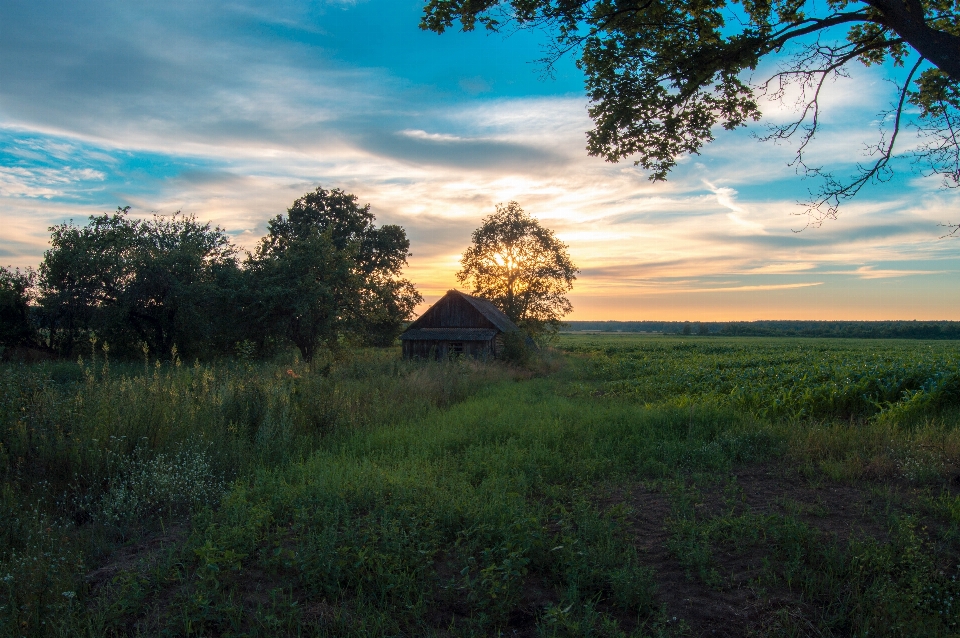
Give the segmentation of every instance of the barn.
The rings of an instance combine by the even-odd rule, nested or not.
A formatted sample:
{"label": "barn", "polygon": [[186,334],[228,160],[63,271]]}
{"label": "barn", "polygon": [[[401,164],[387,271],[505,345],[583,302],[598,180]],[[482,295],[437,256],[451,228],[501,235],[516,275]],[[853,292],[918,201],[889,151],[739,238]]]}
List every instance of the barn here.
{"label": "barn", "polygon": [[489,301],[451,289],[400,335],[404,358],[442,358],[456,353],[479,358],[501,356],[503,349],[502,334],[519,331],[518,327],[501,311]]}

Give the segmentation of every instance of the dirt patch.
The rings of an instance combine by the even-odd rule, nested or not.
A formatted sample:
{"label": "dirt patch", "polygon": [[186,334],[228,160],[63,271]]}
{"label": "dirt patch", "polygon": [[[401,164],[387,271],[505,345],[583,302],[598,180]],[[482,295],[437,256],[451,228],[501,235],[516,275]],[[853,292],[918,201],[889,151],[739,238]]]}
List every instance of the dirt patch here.
{"label": "dirt patch", "polygon": [[111,581],[118,575],[124,573],[136,573],[143,574],[155,567],[164,553],[172,548],[182,545],[189,533],[185,528],[177,527],[171,527],[165,534],[149,538],[136,543],[119,547],[108,556],[101,566],[91,571],[85,575],[85,580],[90,587],[92,591],[96,592]]}
{"label": "dirt patch", "polygon": [[875,494],[869,485],[858,486],[829,482],[812,483],[795,471],[767,466],[759,466],[740,469],[732,474],[742,492],[744,505],[759,513],[792,514],[808,525],[836,538],[838,542],[845,544],[852,538],[870,537],[882,541],[888,540],[888,530],[885,523],[887,503]]}
{"label": "dirt patch", "polygon": [[[785,586],[767,583],[758,587],[766,554],[764,548],[744,548],[735,543],[712,547],[711,564],[719,578],[709,583],[686,567],[669,547],[672,534],[669,520],[676,515],[674,500],[666,491],[640,484],[607,496],[597,504],[604,509],[620,502],[633,508],[628,523],[642,561],[654,570],[658,587],[657,600],[666,610],[669,621],[687,627],[691,636],[731,637],[765,633],[785,622],[800,627],[816,614],[797,594]],[[844,545],[852,538],[872,537],[883,543],[889,535],[886,524],[900,487],[894,487],[890,498],[879,497],[871,485],[860,486],[822,482],[813,483],[793,470],[767,466],[744,467],[695,492],[691,503],[698,521],[726,515],[739,516],[749,514],[793,516],[834,542]],[[811,635],[818,635],[811,624]]]}
{"label": "dirt patch", "polygon": [[[670,623],[685,623],[695,636],[743,636],[746,628],[755,623],[757,596],[750,589],[736,588],[719,591],[690,576],[687,570],[667,547],[670,536],[666,523],[673,510],[668,495],[640,485],[630,495],[630,504],[635,511],[630,522],[641,561],[654,570],[658,587],[657,600],[665,606]],[[728,565],[733,571],[738,571],[736,565]]]}

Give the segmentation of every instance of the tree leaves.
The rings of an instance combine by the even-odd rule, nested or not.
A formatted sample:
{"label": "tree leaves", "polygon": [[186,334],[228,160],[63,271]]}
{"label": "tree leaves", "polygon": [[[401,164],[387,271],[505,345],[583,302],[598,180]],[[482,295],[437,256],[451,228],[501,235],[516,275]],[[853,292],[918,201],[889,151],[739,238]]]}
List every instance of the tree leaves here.
{"label": "tree leaves", "polygon": [[268,223],[268,234],[245,264],[258,289],[252,301],[256,320],[266,331],[283,335],[295,343],[306,362],[313,359],[319,346],[335,347],[340,337],[345,336],[367,344],[390,345],[399,333],[402,322],[408,319],[422,298],[411,283],[399,277],[409,254],[409,242],[403,229],[395,224],[376,228],[369,205],[359,206],[356,196],[337,190],[317,189],[294,201],[286,216],[277,216]]}
{"label": "tree leaves", "polygon": [[[895,137],[896,131],[880,133],[880,142],[867,146],[881,155],[848,183],[805,163],[804,154],[819,125],[817,97],[825,79],[843,74],[852,61],[879,65],[889,58],[902,67],[910,58],[922,60],[919,77],[912,87],[899,85],[900,97],[910,90],[910,103],[922,107],[918,127],[929,142],[917,152],[918,160],[945,178],[946,186],[960,185],[960,146],[956,127],[960,112],[955,97],[960,87],[960,2],[954,0],[831,0],[821,5],[804,0],[429,0],[425,5],[420,28],[442,33],[458,20],[465,32],[480,24],[496,32],[506,27],[550,29],[554,38],[544,62],[549,66],[566,53],[577,50],[591,104],[588,112],[597,126],[587,133],[589,154],[614,162],[630,157],[656,181],[665,179],[680,156],[699,153],[719,126],[729,131],[761,117],[755,93],[782,97],[784,86],[799,87],[803,93],[797,122],[776,126],[767,139],[781,139],[799,134],[796,164],[804,175],[822,177],[825,184],[808,209],[817,221],[834,216],[840,201],[853,196],[866,181],[879,179],[895,149],[885,146],[884,139]],[[788,44],[797,52],[772,78],[753,87],[748,76],[766,56],[783,53]]]}
{"label": "tree leaves", "polygon": [[497,205],[497,212],[483,220],[483,224],[472,234],[472,243],[463,254],[457,278],[461,283],[470,283],[473,294],[491,301],[513,321],[533,334],[558,327],[562,317],[572,311],[572,305],[566,297],[578,272],[567,252],[567,246],[557,239],[551,230],[544,228],[514,201],[504,205]]}

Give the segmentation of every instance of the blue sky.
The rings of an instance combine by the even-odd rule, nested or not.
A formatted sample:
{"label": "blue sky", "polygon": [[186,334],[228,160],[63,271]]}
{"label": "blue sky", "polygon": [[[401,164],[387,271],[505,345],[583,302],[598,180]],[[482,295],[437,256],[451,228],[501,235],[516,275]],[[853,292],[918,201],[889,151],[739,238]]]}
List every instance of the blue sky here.
{"label": "blue sky", "polygon": [[[430,302],[455,284],[457,261],[472,231],[497,203],[515,200],[564,239],[582,272],[573,293],[574,319],[960,319],[960,291],[953,283],[960,268],[960,240],[941,239],[941,222],[960,221],[958,193],[940,190],[938,181],[907,169],[888,183],[870,186],[833,221],[795,233],[805,225],[798,202],[817,184],[800,179],[790,165],[793,147],[755,141],[763,124],[719,137],[702,155],[684,159],[666,184],[652,184],[629,161],[614,165],[586,156],[584,132],[590,128],[582,79],[571,58],[561,60],[547,80],[539,63],[545,36],[532,31],[505,36],[451,31],[441,36],[418,30],[421,0],[334,2],[65,2],[0,0],[0,264],[36,267],[47,245],[49,225],[130,205],[136,214],[187,212],[224,227],[242,247],[252,247],[273,217],[315,186],[342,187],[370,204],[380,223],[399,223],[407,229],[414,253],[408,272]],[[843,174],[852,173],[892,96],[883,68],[853,68],[850,77],[831,85],[824,101],[824,128],[812,159]],[[786,121],[790,105],[764,104],[765,122]]]}

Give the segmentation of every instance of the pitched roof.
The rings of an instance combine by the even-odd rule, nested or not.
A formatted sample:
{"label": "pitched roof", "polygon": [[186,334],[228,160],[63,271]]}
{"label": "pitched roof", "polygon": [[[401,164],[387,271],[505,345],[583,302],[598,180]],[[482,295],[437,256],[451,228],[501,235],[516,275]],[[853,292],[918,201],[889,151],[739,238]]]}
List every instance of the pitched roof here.
{"label": "pitched roof", "polygon": [[519,331],[518,327],[500,310],[489,301],[455,290],[449,290],[444,297],[439,300],[408,326],[407,333],[418,328],[434,311],[442,303],[449,298],[454,299],[458,298],[469,305],[501,332],[510,332]]}
{"label": "pitched roof", "polygon": [[426,328],[422,329],[411,329],[401,334],[400,339],[419,341],[423,340],[432,341],[488,341],[494,338],[498,331],[492,329],[472,328]]}
{"label": "pitched roof", "polygon": [[451,290],[446,294],[458,294],[470,304],[503,332],[510,332],[519,330],[519,328],[510,320],[508,316],[495,306],[488,300],[466,294],[455,290]]}

